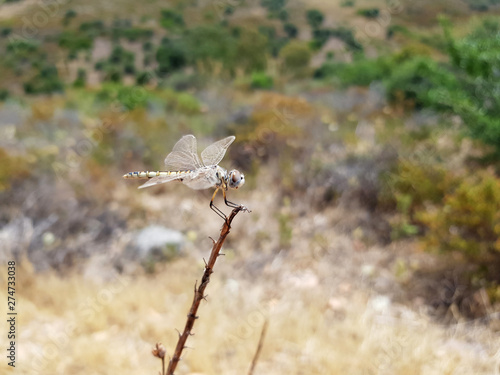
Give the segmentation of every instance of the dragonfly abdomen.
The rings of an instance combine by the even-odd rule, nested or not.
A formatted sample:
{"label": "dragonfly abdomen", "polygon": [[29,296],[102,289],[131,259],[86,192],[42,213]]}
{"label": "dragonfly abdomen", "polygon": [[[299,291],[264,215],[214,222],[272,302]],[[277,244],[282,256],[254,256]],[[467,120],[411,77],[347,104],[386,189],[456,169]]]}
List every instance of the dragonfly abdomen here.
{"label": "dragonfly abdomen", "polygon": [[130,179],[149,179],[155,177],[180,176],[179,177],[179,178],[186,174],[187,173],[191,173],[191,171],[138,171],[134,172],[130,172],[124,175],[123,174],[123,178]]}

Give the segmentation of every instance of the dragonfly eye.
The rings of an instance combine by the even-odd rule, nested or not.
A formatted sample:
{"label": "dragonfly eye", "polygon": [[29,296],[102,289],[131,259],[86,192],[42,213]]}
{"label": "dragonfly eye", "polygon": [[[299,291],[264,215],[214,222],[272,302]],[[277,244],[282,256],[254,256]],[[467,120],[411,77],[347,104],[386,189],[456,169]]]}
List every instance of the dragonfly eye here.
{"label": "dragonfly eye", "polygon": [[233,170],[229,172],[230,179],[229,177],[229,187],[233,189],[237,189],[244,184],[245,180],[243,174],[236,170]]}

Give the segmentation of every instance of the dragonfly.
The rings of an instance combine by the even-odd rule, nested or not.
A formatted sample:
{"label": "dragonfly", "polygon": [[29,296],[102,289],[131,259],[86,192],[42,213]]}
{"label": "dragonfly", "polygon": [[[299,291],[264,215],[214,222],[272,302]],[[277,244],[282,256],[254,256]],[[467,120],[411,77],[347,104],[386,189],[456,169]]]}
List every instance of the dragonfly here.
{"label": "dragonfly", "polygon": [[[227,200],[226,193],[228,189],[237,189],[245,183],[245,179],[244,174],[235,169],[228,171],[218,165],[223,158],[228,148],[235,140],[235,136],[229,136],[210,145],[201,152],[201,161],[197,152],[197,142],[194,135],[185,135],[174,145],[173,149],[166,157],[164,162],[166,171],[139,171],[126,173],[122,178],[129,179],[149,179],[138,188],[144,188],[172,181],[179,181],[191,188],[197,190],[206,189],[215,187],[215,191],[212,196],[210,203],[210,208],[226,221],[226,216],[219,208],[214,205],[214,200],[219,190],[221,190],[226,205],[233,208],[242,207],[239,205]],[[244,206],[243,209],[248,211]]]}

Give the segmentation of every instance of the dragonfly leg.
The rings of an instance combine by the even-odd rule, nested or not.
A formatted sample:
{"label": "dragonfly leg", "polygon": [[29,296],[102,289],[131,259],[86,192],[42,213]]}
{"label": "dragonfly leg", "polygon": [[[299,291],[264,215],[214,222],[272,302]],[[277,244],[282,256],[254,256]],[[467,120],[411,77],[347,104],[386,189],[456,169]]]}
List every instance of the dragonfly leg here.
{"label": "dragonfly leg", "polygon": [[210,202],[210,208],[219,216],[226,221],[227,219],[226,215],[217,207],[215,206],[213,202],[217,193],[219,189],[220,188],[217,188],[214,193]]}
{"label": "dragonfly leg", "polygon": [[224,190],[222,190],[225,204],[230,207],[235,208],[242,206],[240,205],[235,203],[227,200],[226,195],[226,191]]}

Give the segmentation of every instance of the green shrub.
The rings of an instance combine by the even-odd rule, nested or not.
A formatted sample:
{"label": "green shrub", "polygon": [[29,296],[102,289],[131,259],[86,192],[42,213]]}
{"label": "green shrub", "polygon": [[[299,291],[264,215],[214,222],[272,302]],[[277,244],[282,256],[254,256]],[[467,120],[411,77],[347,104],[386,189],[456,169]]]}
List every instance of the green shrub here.
{"label": "green shrub", "polygon": [[[276,30],[274,26],[268,26],[260,25],[258,28],[259,33],[260,33],[266,37],[270,40],[274,39],[276,36]],[[239,37],[241,37],[241,29],[239,29],[238,36]]]}
{"label": "green shrub", "polygon": [[340,27],[328,30],[331,37],[340,39],[345,43],[347,48],[355,52],[363,52],[363,47],[360,42],[356,39],[352,30],[345,27]]}
{"label": "green shrub", "polygon": [[149,72],[138,72],[136,76],[136,84],[140,86],[145,85],[149,83],[152,77],[152,74]]}
{"label": "green shrub", "polygon": [[267,63],[268,38],[260,33],[250,30],[245,30],[241,34],[236,46],[237,65],[247,73],[255,71],[262,71],[266,69]]}
{"label": "green shrub", "polygon": [[152,38],[154,34],[154,31],[150,29],[142,28],[130,28],[128,29],[124,29],[119,32],[119,37],[123,37],[132,42],[134,41],[148,39]]}
{"label": "green shrub", "polygon": [[76,11],[72,10],[74,9],[70,9],[68,10],[67,10],[63,18],[63,23],[65,26],[69,24],[71,20],[72,19],[76,17],[77,15]]}
{"label": "green shrub", "polygon": [[380,12],[381,11],[377,8],[366,8],[364,9],[359,9],[357,12],[357,14],[363,16],[367,18],[376,18],[379,16]]}
{"label": "green shrub", "polygon": [[199,114],[201,110],[201,106],[197,98],[192,95],[188,93],[180,93],[172,91],[167,91],[167,107],[188,115]]}
{"label": "green shrub", "polygon": [[269,12],[273,13],[277,13],[278,12],[285,6],[286,2],[286,0],[261,0],[261,5],[266,8],[267,8]]}
{"label": "green shrub", "polygon": [[0,89],[0,102],[6,101],[8,99],[9,95],[9,91],[6,89]]}
{"label": "green shrub", "polygon": [[145,107],[150,97],[150,95],[146,89],[142,87],[132,86],[125,86],[115,83],[108,83],[103,86],[96,96],[97,100],[110,103],[111,102],[118,102],[126,108],[126,109],[131,110],[138,107]]}
{"label": "green shrub", "polygon": [[7,52],[14,53],[20,57],[25,57],[36,52],[38,52],[40,44],[38,41],[25,39],[10,39],[6,47]]}
{"label": "green shrub", "polygon": [[314,29],[313,32],[313,39],[311,43],[312,47],[316,50],[321,48],[327,42],[330,37],[330,30],[328,29]]}
{"label": "green shrub", "polygon": [[298,34],[298,27],[291,23],[286,23],[283,25],[283,29],[289,38],[296,38]]}
{"label": "green shrub", "polygon": [[322,24],[324,20],[324,16],[322,12],[316,9],[309,9],[311,10],[307,10],[306,15],[307,22],[311,27],[311,28],[315,29],[319,28]]}
{"label": "green shrub", "polygon": [[106,31],[106,28],[102,20],[96,20],[94,21],[84,22],[80,24],[79,29],[79,31],[86,35],[88,37],[94,39],[95,37],[104,35]]}
{"label": "green shrub", "polygon": [[86,79],[87,75],[85,70],[83,69],[79,69],[77,75],[77,77],[74,83],[73,82],[74,87],[76,87],[80,88],[85,87]]}
{"label": "green shrub", "polygon": [[121,67],[110,64],[105,65],[104,73],[105,71],[104,80],[107,81],[116,83],[120,83],[122,81],[123,71]]}
{"label": "green shrub", "polygon": [[63,83],[58,76],[58,72],[56,67],[51,65],[44,65],[39,68],[38,73],[28,81],[23,84],[25,93],[30,94],[46,94],[63,91]]}
{"label": "green shrub", "polygon": [[172,10],[168,9],[163,9],[161,12],[161,17],[160,22],[161,26],[168,30],[175,31],[184,28],[185,24],[184,22],[183,15]]}
{"label": "green shrub", "polygon": [[237,58],[236,50],[237,46],[237,38],[229,33],[225,28],[218,26],[207,26],[203,25],[189,29],[183,39],[183,44],[186,49],[187,60],[196,65],[202,66],[207,72],[212,72],[214,67],[214,63],[217,62],[221,64],[225,71],[232,73],[234,70]]}
{"label": "green shrub", "polygon": [[452,108],[454,99],[451,97],[460,93],[460,86],[454,74],[428,57],[417,57],[394,66],[396,67],[386,81],[387,95],[390,100],[403,100],[413,102],[416,107],[430,107],[442,110]]}
{"label": "green shrub", "polygon": [[375,81],[381,81],[390,74],[392,67],[388,58],[370,59],[372,60],[365,59],[359,60],[349,64],[341,63],[333,63],[327,62],[314,72],[314,78],[322,78],[332,76],[336,77],[343,86],[355,85],[362,86],[366,86]]}
{"label": "green shrub", "polygon": [[354,7],[355,3],[355,1],[353,0],[342,0],[340,5],[342,6],[340,7]]}
{"label": "green shrub", "polygon": [[283,22],[287,22],[289,18],[289,16],[288,11],[285,9],[281,9],[278,13],[278,19],[279,19]]}
{"label": "green shrub", "polygon": [[161,46],[158,49],[156,53],[156,60],[158,63],[158,72],[159,76],[163,76],[179,69],[183,68],[187,63],[187,56],[186,51],[181,43],[176,41],[172,41],[168,39],[164,39]]}
{"label": "green shrub", "polygon": [[0,37],[4,38],[8,36],[12,33],[12,28],[10,27],[2,27],[4,28],[0,28]]}
{"label": "green shrub", "polygon": [[280,56],[283,65],[283,69],[291,73],[300,73],[304,69],[308,67],[312,54],[309,48],[305,43],[297,41],[292,41],[284,47],[280,52]]}
{"label": "green shrub", "polygon": [[71,51],[90,50],[93,45],[93,39],[87,35],[83,33],[79,33],[72,31],[64,31],[60,34],[58,42],[60,47],[68,49]]}
{"label": "green shrub", "polygon": [[392,24],[394,25],[390,25],[387,29],[386,36],[389,40],[391,38],[397,33],[407,36],[411,35],[407,28],[401,25],[396,24]]}
{"label": "green shrub", "polygon": [[112,50],[112,51],[109,57],[108,61],[113,64],[122,64],[133,63],[135,59],[135,55],[133,53],[126,50],[121,46],[120,45],[116,45]]}
{"label": "green shrub", "polygon": [[270,89],[273,87],[274,83],[273,78],[265,73],[261,72],[253,72],[251,78],[251,87],[255,89]]}

